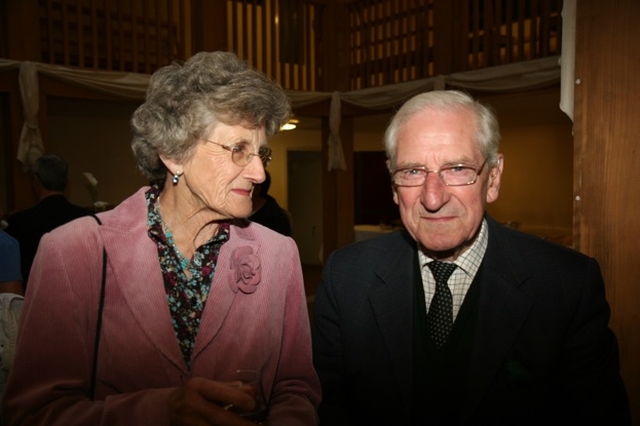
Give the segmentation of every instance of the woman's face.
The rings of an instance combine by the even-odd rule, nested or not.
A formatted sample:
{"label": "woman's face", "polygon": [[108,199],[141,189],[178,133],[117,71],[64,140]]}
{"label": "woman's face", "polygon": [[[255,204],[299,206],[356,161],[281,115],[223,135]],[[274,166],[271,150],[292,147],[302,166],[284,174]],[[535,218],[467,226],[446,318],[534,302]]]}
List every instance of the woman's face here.
{"label": "woman's face", "polygon": [[224,145],[228,147],[242,146],[249,152],[257,154],[260,148],[267,146],[267,138],[264,128],[251,129],[238,125],[227,125],[219,122],[206,139],[197,144],[193,157],[189,160],[178,170],[183,171],[178,186],[183,185],[188,189],[188,197],[197,204],[215,212],[219,215],[216,219],[241,218],[248,217],[252,211],[252,204],[251,195],[254,184],[263,182],[265,178],[265,173],[262,161],[258,155],[253,155],[247,165],[239,165],[234,163],[231,152],[219,145]]}

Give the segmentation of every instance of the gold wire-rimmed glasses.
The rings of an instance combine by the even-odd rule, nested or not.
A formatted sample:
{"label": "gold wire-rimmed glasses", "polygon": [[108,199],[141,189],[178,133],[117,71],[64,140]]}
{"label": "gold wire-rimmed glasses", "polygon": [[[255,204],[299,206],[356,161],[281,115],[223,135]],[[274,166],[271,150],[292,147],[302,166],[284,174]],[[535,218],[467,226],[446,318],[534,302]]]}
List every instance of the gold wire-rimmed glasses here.
{"label": "gold wire-rimmed glasses", "polygon": [[230,152],[233,163],[242,167],[248,165],[254,156],[258,156],[262,162],[264,167],[267,167],[272,159],[271,155],[273,151],[268,147],[261,147],[257,153],[249,151],[249,144],[245,142],[232,145],[227,145],[217,142],[205,139],[206,142],[216,145]]}
{"label": "gold wire-rimmed glasses", "polygon": [[394,170],[391,174],[393,184],[397,186],[412,187],[422,186],[426,181],[428,173],[437,173],[443,183],[447,186],[462,186],[474,184],[487,162],[486,158],[481,166],[477,168],[468,165],[460,164],[447,166],[434,170],[429,170],[424,166],[417,166],[405,167]]}

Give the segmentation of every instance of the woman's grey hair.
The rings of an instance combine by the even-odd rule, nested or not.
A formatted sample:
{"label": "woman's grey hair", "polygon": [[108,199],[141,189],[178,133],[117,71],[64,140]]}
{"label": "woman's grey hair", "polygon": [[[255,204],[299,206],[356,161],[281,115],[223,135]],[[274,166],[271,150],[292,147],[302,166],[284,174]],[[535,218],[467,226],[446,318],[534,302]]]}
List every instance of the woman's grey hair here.
{"label": "woman's grey hair", "polygon": [[428,109],[456,111],[469,110],[475,115],[477,142],[481,151],[491,167],[497,166],[500,140],[500,132],[498,122],[494,111],[489,107],[480,103],[464,92],[453,90],[439,90],[419,94],[409,100],[400,108],[392,119],[384,135],[384,144],[387,157],[387,166],[390,172],[396,167],[397,141],[399,131],[413,116]]}
{"label": "woman's grey hair", "polygon": [[189,159],[194,153],[196,144],[208,135],[219,122],[229,125],[241,125],[251,128],[265,128],[267,137],[274,136],[291,115],[290,102],[282,88],[263,74],[251,68],[233,53],[219,51],[198,53],[182,64],[174,63],[158,70],[151,76],[144,103],[136,110],[131,121],[133,130],[132,149],[139,168],[151,183],[163,185],[167,171],[159,156],[163,156],[179,162]]}

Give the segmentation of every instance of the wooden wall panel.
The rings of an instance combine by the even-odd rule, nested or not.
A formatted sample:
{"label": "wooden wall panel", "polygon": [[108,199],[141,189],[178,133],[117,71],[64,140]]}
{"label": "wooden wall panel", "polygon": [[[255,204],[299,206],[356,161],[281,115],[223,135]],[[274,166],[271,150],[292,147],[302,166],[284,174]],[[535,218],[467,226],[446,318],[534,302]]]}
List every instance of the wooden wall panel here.
{"label": "wooden wall panel", "polygon": [[637,176],[640,165],[640,121],[637,114],[640,109],[640,45],[637,41],[640,37],[640,2],[636,0],[618,0],[614,2],[604,2],[600,0],[581,0],[577,2],[576,45],[576,88],[575,97],[574,196],[580,199],[574,201],[574,240],[579,250],[598,259],[602,268],[607,288],[607,296],[612,308],[611,326],[617,334],[621,351],[622,373],[628,388],[635,425],[640,425],[640,311],[640,258],[640,181]]}

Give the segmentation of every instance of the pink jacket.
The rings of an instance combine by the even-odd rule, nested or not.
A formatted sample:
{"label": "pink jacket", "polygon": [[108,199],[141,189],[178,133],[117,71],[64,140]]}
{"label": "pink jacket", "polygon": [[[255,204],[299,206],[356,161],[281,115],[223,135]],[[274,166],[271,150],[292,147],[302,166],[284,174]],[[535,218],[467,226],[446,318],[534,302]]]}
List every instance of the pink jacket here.
{"label": "pink jacket", "polygon": [[[310,331],[299,255],[294,241],[262,226],[241,221],[231,227],[230,238],[222,247],[194,349],[192,369],[188,371],[177,343],[168,307],[155,243],[148,237],[145,192],[148,188],[143,188],[111,211],[100,214],[101,226],[91,217],[80,218],[44,236],[34,263],[26,296],[16,354],[3,399],[3,421],[5,425],[169,425],[168,399],[172,391],[195,375],[215,379],[235,369],[256,369],[262,372],[264,390],[270,404],[270,425],[313,425],[317,423],[316,411],[320,397],[320,385],[312,365]],[[88,398],[101,275],[103,244],[107,252],[106,295],[101,333],[95,402]],[[243,262],[251,253],[260,260],[259,268]],[[252,274],[242,275],[242,267],[253,269]]]}

